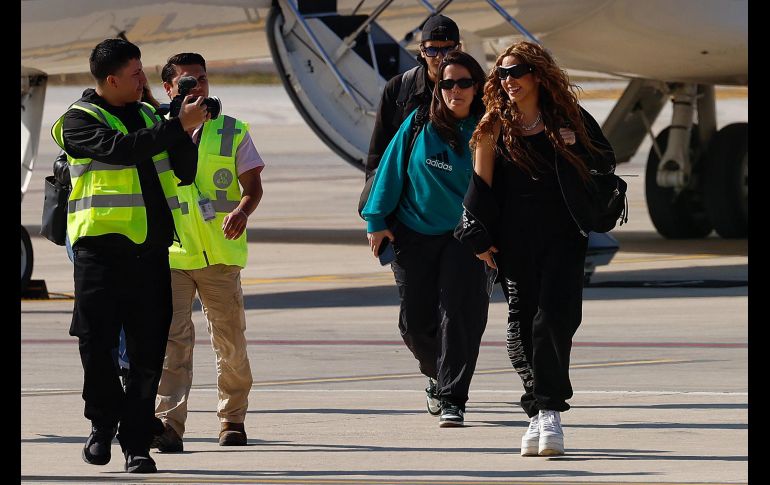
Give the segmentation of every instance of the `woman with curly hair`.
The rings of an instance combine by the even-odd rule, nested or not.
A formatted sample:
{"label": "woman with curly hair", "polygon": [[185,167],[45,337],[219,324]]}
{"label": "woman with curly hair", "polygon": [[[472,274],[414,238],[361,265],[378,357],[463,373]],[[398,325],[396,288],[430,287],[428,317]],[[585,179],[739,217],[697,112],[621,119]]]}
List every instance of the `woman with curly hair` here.
{"label": "woman with curly hair", "polygon": [[[428,412],[440,416],[439,427],[462,426],[468,393],[487,319],[489,297],[486,287],[485,264],[475,258],[470,247],[457,241],[452,232],[462,213],[462,201],[473,171],[469,140],[484,111],[480,93],[486,77],[479,63],[467,53],[455,51],[448,53],[439,66],[428,122],[415,135],[411,135],[417,116],[425,116],[419,108],[406,118],[384,153],[362,214],[367,221],[368,238],[373,254],[377,256],[384,244],[392,244],[396,258],[391,265],[399,291],[401,302],[398,326],[403,340],[418,361],[420,370],[429,380],[427,395]],[[395,213],[395,223],[389,228],[385,217]],[[410,150],[410,136],[416,136]]]}
{"label": "woman with curly hair", "polygon": [[594,118],[578,105],[574,86],[549,53],[535,43],[520,42],[512,45],[498,57],[484,87],[485,114],[469,142],[474,150],[474,174],[464,201],[463,219],[456,231],[457,238],[472,245],[477,257],[493,268],[499,268],[502,287],[508,303],[507,349],[512,365],[523,381],[522,407],[530,419],[530,424],[522,439],[521,456],[564,454],[560,412],[570,409],[567,401],[573,394],[569,376],[569,363],[572,338],[581,322],[583,277],[588,235],[593,223],[588,201],[592,175],[614,170],[615,159],[612,149]]}

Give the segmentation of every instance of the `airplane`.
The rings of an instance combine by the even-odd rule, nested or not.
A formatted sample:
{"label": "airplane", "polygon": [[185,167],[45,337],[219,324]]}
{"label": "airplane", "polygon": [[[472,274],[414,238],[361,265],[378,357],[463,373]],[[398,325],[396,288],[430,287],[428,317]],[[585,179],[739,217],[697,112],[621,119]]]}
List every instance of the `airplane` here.
{"label": "airplane", "polygon": [[[373,0],[131,0],[21,0],[22,127],[22,198],[27,187],[36,156],[48,75],[88,72],[89,51],[104,38],[122,36],[140,46],[144,67],[163,65],[170,52],[201,51],[208,61],[236,61],[270,56],[289,97],[307,124],[340,157],[362,171],[381,93],[388,79],[416,65],[414,52],[420,28],[429,15],[441,12],[451,17],[459,26],[464,50],[478,59],[491,59],[515,39],[535,40],[550,50],[563,67],[610,74],[631,80],[602,126],[620,163],[629,161],[647,135],[654,140],[647,159],[645,189],[649,214],[657,231],[666,238],[703,238],[714,230],[723,238],[744,238],[748,231],[748,123],[734,123],[717,130],[714,85],[748,85],[748,0],[497,0]],[[607,264],[618,247],[612,235],[591,233],[586,269],[588,279],[597,265]],[[32,273],[32,249],[27,232],[22,226],[22,290]],[[671,124],[656,135],[650,128],[668,101],[673,104]]]}

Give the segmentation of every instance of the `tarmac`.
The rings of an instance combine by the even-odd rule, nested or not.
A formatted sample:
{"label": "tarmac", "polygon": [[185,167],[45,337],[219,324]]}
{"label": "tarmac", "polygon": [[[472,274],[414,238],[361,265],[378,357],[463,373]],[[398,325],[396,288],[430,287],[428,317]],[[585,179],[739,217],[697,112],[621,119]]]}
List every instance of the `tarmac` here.
{"label": "tarmac", "polygon": [[[560,457],[520,457],[518,445],[529,421],[517,403],[523,390],[505,352],[506,307],[499,288],[495,289],[463,428],[441,428],[425,408],[425,379],[397,333],[398,295],[390,269],[379,265],[367,248],[364,224],[355,211],[364,176],[330,151],[303,122],[280,86],[211,86],[211,93],[222,98],[226,113],[244,119],[267,166],[263,173],[264,199],[248,224],[249,261],[242,273],[249,355],[254,381],[246,424],[248,447],[219,448],[215,365],[204,319],[196,302],[195,374],[183,454],[152,453],[160,472],[153,475],[127,475],[118,443],[114,441],[112,462],[104,466],[88,465],[79,457],[90,427],[83,415],[82,372],[76,339],[67,335],[73,304],[72,267],[63,249],[38,236],[43,185],[58,150],[47,134],[51,124],[82,91],[82,87],[49,87],[40,149],[33,180],[21,206],[21,220],[32,236],[35,260],[32,279],[45,280],[50,300],[21,300],[21,482],[29,483],[463,484],[608,483],[748,483],[748,245],[746,239],[665,240],[656,233],[647,213],[644,196],[644,166],[651,143],[647,139],[632,161],[617,168],[629,183],[630,222],[612,232],[621,248],[610,264],[599,268],[584,293],[583,322],[575,337],[571,361],[572,409],[562,414],[567,455]],[[717,101],[718,126],[748,119],[747,98]],[[602,123],[614,100],[590,99],[583,105]],[[671,107],[667,107],[652,128],[656,133],[668,124]]]}

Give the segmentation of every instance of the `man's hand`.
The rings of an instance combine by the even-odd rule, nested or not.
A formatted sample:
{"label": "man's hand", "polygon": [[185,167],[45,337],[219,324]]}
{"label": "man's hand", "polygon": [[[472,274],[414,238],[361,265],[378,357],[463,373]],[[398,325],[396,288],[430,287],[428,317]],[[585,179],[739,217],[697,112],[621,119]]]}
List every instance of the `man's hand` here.
{"label": "man's hand", "polygon": [[242,209],[236,208],[235,210],[225,216],[223,220],[223,225],[222,227],[225,238],[230,240],[237,239],[244,231],[246,227],[248,216]]}
{"label": "man's hand", "polygon": [[210,119],[210,116],[205,105],[202,105],[204,97],[198,96],[196,102],[188,103],[192,95],[188,95],[184,99],[178,116],[184,130],[188,131]]}
{"label": "man's hand", "polygon": [[386,237],[390,239],[392,243],[395,239],[393,233],[388,229],[383,230],[372,233],[367,233],[369,244],[375,258],[378,257],[379,249],[382,242]]}

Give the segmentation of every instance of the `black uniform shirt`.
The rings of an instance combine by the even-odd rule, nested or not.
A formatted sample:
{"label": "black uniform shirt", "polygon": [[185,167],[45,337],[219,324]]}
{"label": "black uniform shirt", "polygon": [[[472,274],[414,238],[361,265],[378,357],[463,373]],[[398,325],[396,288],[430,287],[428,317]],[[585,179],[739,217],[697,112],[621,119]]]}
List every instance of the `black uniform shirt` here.
{"label": "black uniform shirt", "polygon": [[189,185],[194,181],[197,165],[197,147],[183,129],[178,118],[162,121],[148,129],[140,112],[140,103],[133,103],[120,107],[110,105],[92,89],[87,89],[83,94],[82,101],[98,105],[122,121],[128,132],[127,136],[108,127],[88,113],[78,109],[71,109],[64,115],[63,130],[65,149],[69,155],[75,158],[90,158],[107,164],[136,165],[147,215],[147,237],[144,243],[136,245],[124,235],[116,234],[83,237],[76,242],[74,247],[105,248],[135,252],[141,252],[155,248],[167,248],[173,243],[174,235],[173,219],[151,157],[164,150],[168,151],[171,167],[181,181],[179,185]]}

